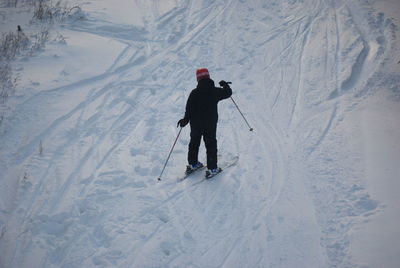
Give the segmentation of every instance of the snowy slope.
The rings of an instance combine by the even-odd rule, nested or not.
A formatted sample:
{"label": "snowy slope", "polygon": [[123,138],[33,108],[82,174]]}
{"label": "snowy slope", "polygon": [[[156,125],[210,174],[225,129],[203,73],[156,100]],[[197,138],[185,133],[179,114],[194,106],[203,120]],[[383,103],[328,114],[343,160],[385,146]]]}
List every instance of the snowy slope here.
{"label": "snowy slope", "polygon": [[[400,233],[396,224],[400,218],[397,195],[400,157],[399,104],[400,99],[399,48],[400,7],[396,0],[378,1],[357,0],[351,1],[306,0],[302,1],[208,1],[170,0],[162,1],[76,1],[85,13],[86,20],[68,21],[52,26],[52,35],[44,50],[32,57],[17,58],[12,66],[20,78],[18,91],[3,104],[7,109],[0,126],[0,267],[397,267],[400,260]],[[199,183],[201,174],[177,184],[185,168],[189,128],[184,128],[161,181],[156,182],[178,130],[175,124],[183,115],[187,97],[196,84],[195,69],[206,66],[216,82],[222,79],[232,81],[233,96],[254,129],[250,132],[231,101],[224,101],[219,104],[218,146],[222,161],[239,155],[239,162],[212,180]],[[3,8],[0,17],[9,30],[23,11]],[[28,32],[35,27],[26,23],[21,26]],[[199,157],[206,159],[203,146]]]}

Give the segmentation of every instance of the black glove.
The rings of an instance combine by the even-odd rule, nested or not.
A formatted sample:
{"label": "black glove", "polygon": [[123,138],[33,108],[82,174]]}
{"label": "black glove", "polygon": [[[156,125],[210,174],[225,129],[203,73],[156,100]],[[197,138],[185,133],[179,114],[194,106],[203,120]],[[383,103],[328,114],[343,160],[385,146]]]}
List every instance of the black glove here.
{"label": "black glove", "polygon": [[177,127],[179,127],[179,126],[183,128],[184,127],[189,123],[189,120],[184,118],[182,119],[180,119],[177,124]]}
{"label": "black glove", "polygon": [[223,80],[222,79],[219,83],[220,86],[224,88],[229,88],[229,84],[231,84],[231,82],[227,82]]}

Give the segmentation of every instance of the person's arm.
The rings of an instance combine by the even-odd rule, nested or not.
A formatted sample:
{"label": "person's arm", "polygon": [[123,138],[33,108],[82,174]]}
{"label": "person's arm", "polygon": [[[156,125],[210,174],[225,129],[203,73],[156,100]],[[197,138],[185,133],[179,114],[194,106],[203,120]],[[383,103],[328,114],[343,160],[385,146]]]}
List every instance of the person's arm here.
{"label": "person's arm", "polygon": [[222,87],[223,88],[216,88],[220,91],[218,91],[219,95],[219,100],[222,100],[231,97],[232,93],[232,89],[230,87],[228,83],[222,80],[223,81],[219,82]]}
{"label": "person's arm", "polygon": [[184,118],[180,119],[178,122],[177,126],[184,127],[187,125],[192,117],[193,113],[194,101],[194,96],[193,91],[192,91],[187,101],[186,105]]}
{"label": "person's arm", "polygon": [[186,104],[185,114],[184,119],[188,121],[192,118],[194,106],[194,95],[192,91],[191,94],[190,94]]}

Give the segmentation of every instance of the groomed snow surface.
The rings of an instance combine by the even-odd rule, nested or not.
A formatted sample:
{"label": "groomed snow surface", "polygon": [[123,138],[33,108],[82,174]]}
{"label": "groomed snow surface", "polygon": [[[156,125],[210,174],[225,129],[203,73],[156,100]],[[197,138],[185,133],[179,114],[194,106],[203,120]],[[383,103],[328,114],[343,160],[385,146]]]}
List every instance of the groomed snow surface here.
{"label": "groomed snow surface", "polygon": [[[16,93],[1,104],[0,149],[0,268],[40,267],[190,267],[194,268],[223,267],[377,267],[396,268],[400,262],[399,196],[400,182],[400,6],[397,0],[370,1],[290,0],[281,1],[231,0],[212,1],[170,0],[157,1],[123,0],[87,0],[70,3],[82,7],[85,18],[53,24],[46,47],[31,57],[19,57],[12,62],[13,71],[19,78]],[[201,182],[203,174],[194,175],[181,183],[176,180],[184,173],[190,129],[183,129],[161,181],[157,180],[178,131],[175,124],[183,115],[187,97],[196,84],[195,69],[207,66],[213,79],[232,81],[233,97],[255,131],[250,131],[230,99],[219,103],[218,146],[221,163],[239,155],[239,162],[211,180]],[[27,35],[41,27],[29,24],[30,10],[25,7],[0,9],[1,31],[14,30],[19,23]],[[205,150],[202,144],[200,158],[205,162]]]}

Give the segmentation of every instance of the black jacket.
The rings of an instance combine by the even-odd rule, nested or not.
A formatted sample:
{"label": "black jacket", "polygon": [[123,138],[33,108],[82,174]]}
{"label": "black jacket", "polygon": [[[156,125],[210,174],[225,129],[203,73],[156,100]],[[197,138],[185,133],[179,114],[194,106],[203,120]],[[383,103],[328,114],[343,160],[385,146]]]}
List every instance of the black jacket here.
{"label": "black jacket", "polygon": [[219,101],[228,98],[232,95],[232,91],[229,86],[223,88],[215,87],[214,81],[208,78],[199,80],[197,87],[193,89],[187,101],[185,115],[184,119],[189,120],[192,125],[196,125],[201,126],[212,124],[216,124],[218,120],[218,112],[217,105]]}

